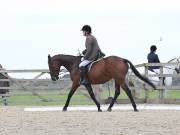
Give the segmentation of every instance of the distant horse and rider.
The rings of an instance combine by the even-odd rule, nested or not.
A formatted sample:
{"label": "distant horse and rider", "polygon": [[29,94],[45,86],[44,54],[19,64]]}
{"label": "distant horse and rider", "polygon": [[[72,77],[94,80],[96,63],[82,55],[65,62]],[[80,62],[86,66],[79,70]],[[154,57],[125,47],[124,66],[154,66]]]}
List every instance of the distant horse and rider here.
{"label": "distant horse and rider", "polygon": [[[157,48],[156,45],[152,45],[150,48],[150,52],[147,57],[148,63],[160,63],[160,61],[158,55],[156,53]],[[163,74],[173,74],[174,71],[176,71],[176,73],[179,73],[179,67],[168,66],[164,66],[163,68],[162,66],[163,72]],[[149,66],[148,69],[149,70],[149,74],[160,74],[160,66]],[[163,77],[163,85],[168,86],[170,86],[172,83],[172,77]],[[151,80],[155,80],[154,83],[156,83],[157,86],[159,82],[159,77],[151,77],[150,81]],[[177,61],[179,64],[179,60],[177,59],[175,59],[170,61],[167,63],[173,62],[171,61],[177,60]]]}
{"label": "distant horse and rider", "polygon": [[[160,75],[160,69],[160,67],[162,71],[161,72],[164,74],[169,75],[167,74],[172,75],[176,73],[177,74],[179,74],[180,70],[180,66],[175,65],[171,65],[163,66],[162,67],[158,65],[159,66],[152,65],[154,66],[148,66],[148,79],[156,86],[160,85],[160,81],[162,78],[162,85],[167,87],[164,88],[167,88],[171,86],[172,86],[172,76],[167,77],[149,76],[150,75]],[[147,56],[148,63],[160,63],[160,61],[158,55],[156,53],[157,48],[156,45],[151,45],[150,50],[150,51]],[[135,78],[134,82],[131,78],[129,81],[131,86],[135,87],[139,84]],[[179,58],[175,58],[169,61],[167,62],[170,63],[180,63]],[[140,95],[140,89],[139,89],[135,91],[136,95]],[[145,75],[145,70],[142,70],[140,73],[143,75]],[[130,74],[131,76],[131,71]]]}
{"label": "distant horse and rider", "polygon": [[[98,109],[98,111],[102,111],[99,103],[96,99],[92,89],[91,84],[101,84],[113,79],[115,80],[115,93],[113,99],[108,108],[108,111],[111,111],[115,101],[120,94],[120,87],[125,91],[130,100],[133,107],[134,111],[138,111],[136,104],[132,96],[131,91],[128,86],[125,80],[129,67],[129,65],[131,69],[137,77],[151,86],[155,89],[155,87],[153,83],[147,78],[141,75],[131,62],[129,60],[115,56],[108,56],[110,57],[103,58],[92,65],[90,70],[88,73],[88,79],[90,83],[84,85],[86,88],[90,96],[95,103]],[[80,85],[79,81],[80,79],[80,73],[79,64],[81,61],[82,56],[63,55],[59,54],[52,57],[49,54],[48,58],[48,62],[50,74],[52,80],[55,81],[59,79],[59,74],[61,66],[63,66],[69,71],[70,75],[70,77],[73,83],[66,102],[64,108],[63,106],[63,111],[66,111],[72,96],[77,89]]]}

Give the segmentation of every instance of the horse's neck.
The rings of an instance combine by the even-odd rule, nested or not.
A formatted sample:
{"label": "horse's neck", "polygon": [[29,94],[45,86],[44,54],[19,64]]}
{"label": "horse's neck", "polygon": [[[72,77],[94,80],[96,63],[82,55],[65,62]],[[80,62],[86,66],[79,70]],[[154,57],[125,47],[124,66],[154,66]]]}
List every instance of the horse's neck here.
{"label": "horse's neck", "polygon": [[170,66],[166,67],[163,68],[163,73],[166,74],[173,74],[174,70],[174,67]]}
{"label": "horse's neck", "polygon": [[77,66],[78,66],[79,62],[78,64],[78,59],[81,59],[75,56],[67,55],[61,55],[60,58],[61,58],[60,61],[62,61],[62,66],[64,66],[70,73],[71,71],[71,70]]}

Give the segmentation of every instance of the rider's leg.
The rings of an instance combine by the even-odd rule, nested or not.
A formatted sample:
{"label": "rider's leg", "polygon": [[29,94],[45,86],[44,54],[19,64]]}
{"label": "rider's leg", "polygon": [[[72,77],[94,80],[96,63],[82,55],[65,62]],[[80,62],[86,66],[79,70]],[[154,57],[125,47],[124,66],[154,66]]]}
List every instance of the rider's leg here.
{"label": "rider's leg", "polygon": [[88,76],[88,72],[86,66],[87,65],[92,61],[85,60],[81,62],[79,66],[80,68],[80,84],[83,85],[89,84]]}
{"label": "rider's leg", "polygon": [[80,80],[80,84],[83,85],[89,84],[88,78],[87,71],[86,67],[81,67],[80,70],[80,75],[81,79]]}

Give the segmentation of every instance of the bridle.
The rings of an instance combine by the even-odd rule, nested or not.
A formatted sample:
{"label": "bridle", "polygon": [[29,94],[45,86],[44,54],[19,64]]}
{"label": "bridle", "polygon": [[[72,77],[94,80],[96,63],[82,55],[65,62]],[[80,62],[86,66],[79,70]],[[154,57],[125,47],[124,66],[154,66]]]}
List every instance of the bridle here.
{"label": "bridle", "polygon": [[59,78],[59,71],[57,72],[51,72],[52,77],[56,79],[57,81]]}
{"label": "bridle", "polygon": [[60,69],[56,70],[58,71],[53,71],[51,65],[49,63],[49,68],[51,77],[53,81],[55,81],[59,79],[59,75]]}

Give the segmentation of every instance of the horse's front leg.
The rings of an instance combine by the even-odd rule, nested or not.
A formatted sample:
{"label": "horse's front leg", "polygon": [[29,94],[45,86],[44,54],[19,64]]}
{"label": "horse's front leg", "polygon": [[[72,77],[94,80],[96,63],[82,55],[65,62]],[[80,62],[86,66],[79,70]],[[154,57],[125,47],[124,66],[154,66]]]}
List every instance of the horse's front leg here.
{"label": "horse's front leg", "polygon": [[64,108],[63,106],[63,111],[66,111],[72,96],[73,96],[74,93],[79,86],[79,83],[73,82],[71,89],[68,95],[68,97],[66,101]]}
{"label": "horse's front leg", "polygon": [[96,99],[94,93],[90,84],[88,84],[86,85],[85,86],[88,91],[88,92],[92,99],[95,103],[97,107],[99,112],[103,111],[100,109],[100,105],[98,101]]}

